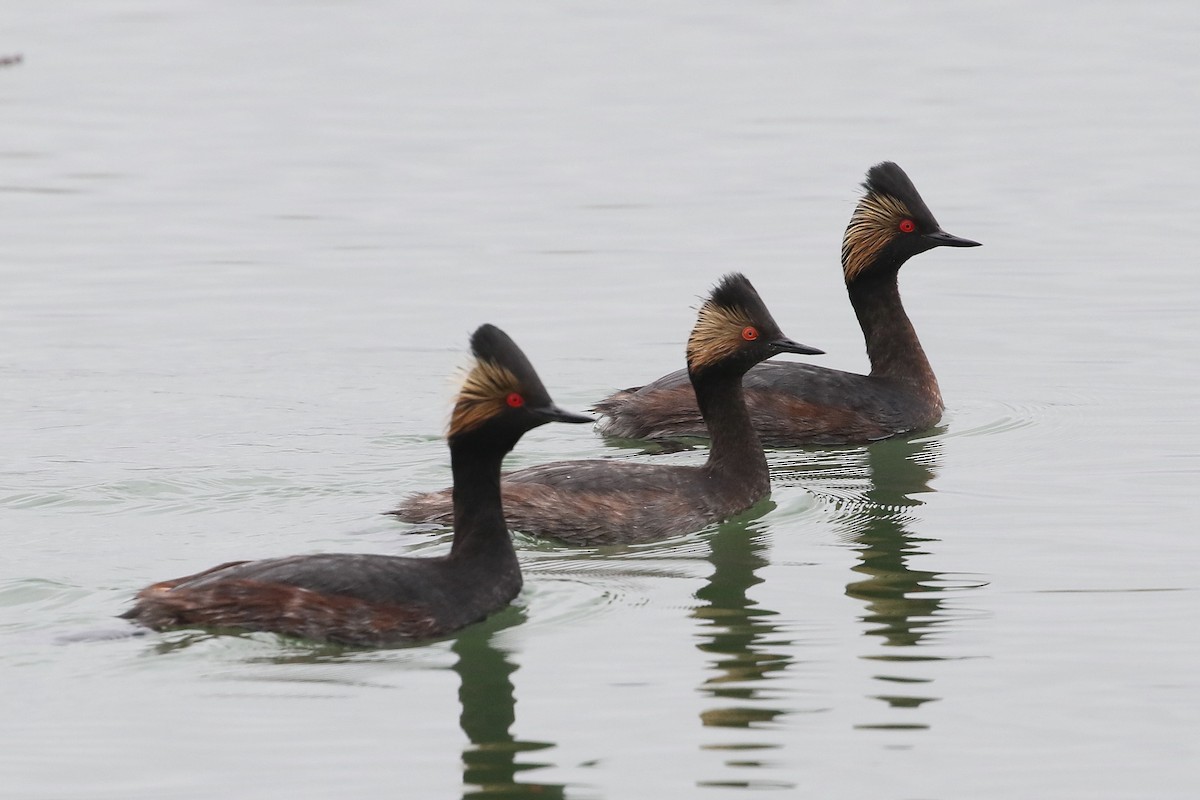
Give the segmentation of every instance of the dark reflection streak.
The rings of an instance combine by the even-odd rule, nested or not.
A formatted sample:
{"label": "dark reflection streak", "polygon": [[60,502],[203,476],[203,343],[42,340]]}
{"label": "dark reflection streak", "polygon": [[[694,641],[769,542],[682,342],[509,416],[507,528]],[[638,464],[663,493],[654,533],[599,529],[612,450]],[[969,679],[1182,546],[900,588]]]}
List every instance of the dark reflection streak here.
{"label": "dark reflection streak", "polygon": [[[914,665],[945,658],[927,650],[938,629],[954,623],[959,616],[944,607],[946,591],[964,588],[961,581],[951,581],[946,574],[910,568],[909,559],[927,553],[924,543],[934,541],[921,538],[915,531],[921,520],[918,510],[924,503],[922,496],[931,493],[942,444],[928,432],[920,439],[893,438],[859,448],[825,450],[802,453],[791,464],[774,469],[773,480],[811,487],[837,486],[844,499],[837,502],[834,521],[858,547],[858,562],[852,569],[859,577],[846,585],[845,595],[864,603],[865,636],[878,638],[884,649],[859,656],[896,666],[895,672],[873,676],[890,688],[867,694],[892,708],[914,710],[939,698],[929,693],[932,676],[911,674]],[[856,728],[919,729],[926,726],[905,722],[899,725],[860,725]],[[897,694],[898,685],[912,684],[921,694]]]}
{"label": "dark reflection streak", "polygon": [[854,517],[850,525],[854,537],[862,546],[854,571],[867,577],[847,584],[846,594],[865,603],[867,611],[862,620],[870,625],[867,634],[882,637],[886,646],[907,647],[919,645],[939,621],[942,599],[937,593],[942,583],[940,573],[911,569],[906,562],[910,556],[923,554],[917,543],[921,540],[908,531],[915,519],[910,510],[923,504],[918,496],[931,492],[930,483],[936,474],[930,464],[936,462],[940,443],[927,439],[916,442],[898,438],[875,443],[866,448],[870,474],[870,485],[865,493],[866,503],[861,514]]}
{"label": "dark reflection streak", "polygon": [[[459,676],[460,725],[470,744],[462,751],[464,798],[501,798],[507,800],[551,799],[564,797],[564,785],[516,781],[518,773],[551,765],[546,763],[522,763],[517,760],[518,753],[550,749],[553,743],[515,740],[511,732],[515,719],[514,687],[511,678],[518,668],[506,653],[492,644],[492,638],[499,631],[525,621],[525,610],[511,606],[487,620],[464,630],[455,637],[451,649],[458,657],[454,670]],[[360,649],[279,637],[280,642],[289,643],[293,651],[248,661],[286,665],[352,662]],[[217,638],[227,638],[212,632],[202,632],[156,641],[152,650],[163,655]],[[240,633],[246,637],[265,635]],[[404,647],[421,647],[417,644]]]}
{"label": "dark reflection streak", "polygon": [[470,744],[463,752],[463,798],[564,798],[564,785],[520,782],[516,780],[518,773],[549,765],[544,763],[518,763],[517,753],[551,748],[553,744],[514,740],[511,730],[515,720],[514,688],[511,677],[518,667],[510,661],[508,654],[492,645],[492,638],[497,631],[520,623],[524,618],[523,610],[513,607],[481,624],[466,629],[456,637],[451,650],[459,657],[454,669],[460,677],[459,697],[461,706],[460,725]]}
{"label": "dark reflection streak", "polygon": [[704,682],[701,690],[714,697],[736,701],[736,706],[727,704],[702,712],[702,723],[707,726],[746,728],[772,721],[784,712],[763,704],[763,681],[791,664],[791,657],[781,651],[788,643],[774,640],[777,629],[769,620],[777,613],[761,607],[747,596],[748,590],[763,580],[756,575],[757,570],[769,563],[765,555],[766,546],[749,524],[751,520],[743,518],[722,524],[709,541],[710,551],[709,559],[714,569],[707,583],[695,596],[705,603],[694,610],[693,616],[706,624],[698,647],[703,653],[716,655],[715,673]]}

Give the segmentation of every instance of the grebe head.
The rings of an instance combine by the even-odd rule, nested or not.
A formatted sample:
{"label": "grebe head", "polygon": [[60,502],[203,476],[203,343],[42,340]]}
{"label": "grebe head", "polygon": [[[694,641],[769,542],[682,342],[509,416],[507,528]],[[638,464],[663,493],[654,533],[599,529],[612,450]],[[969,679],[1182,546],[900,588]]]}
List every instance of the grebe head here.
{"label": "grebe head", "polygon": [[486,324],[479,327],[470,338],[474,358],[456,398],[447,435],[451,442],[469,437],[486,436],[500,440],[511,447],[524,432],[551,421],[577,423],[594,422],[593,417],[564,410],[555,405],[536,372],[524,354],[505,333],[493,325]]}
{"label": "grebe head", "polygon": [[863,184],[864,196],[860,199],[845,233],[842,248],[842,260],[845,278],[848,284],[877,270],[897,269],[911,256],[939,246],[969,247],[980,246],[978,242],[954,236],[943,231],[904,171],[893,162],[884,162],[871,167]]}
{"label": "grebe head", "polygon": [[687,344],[688,371],[693,374],[716,367],[734,367],[744,371],[759,362],[779,353],[820,354],[824,351],[795,342],[784,335],[754,288],[745,276],[739,273],[732,273],[725,276],[712,291],[699,310],[698,317]]}

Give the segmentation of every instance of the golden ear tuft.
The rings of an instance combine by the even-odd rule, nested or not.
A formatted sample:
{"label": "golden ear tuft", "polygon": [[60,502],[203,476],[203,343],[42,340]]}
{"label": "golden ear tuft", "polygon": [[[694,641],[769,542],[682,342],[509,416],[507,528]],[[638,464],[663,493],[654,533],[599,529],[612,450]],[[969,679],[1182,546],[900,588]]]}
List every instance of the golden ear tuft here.
{"label": "golden ear tuft", "polygon": [[743,335],[748,327],[757,331],[758,322],[743,308],[716,305],[709,299],[700,309],[697,321],[687,343],[687,360],[690,367],[710,365],[731,355],[751,340]]}
{"label": "golden ear tuft", "polygon": [[493,362],[475,358],[468,368],[461,387],[458,392],[448,428],[448,437],[468,432],[508,408],[508,395],[521,392],[520,382],[510,370]]}
{"label": "golden ear tuft", "polygon": [[846,283],[852,281],[877,257],[882,249],[896,236],[897,226],[901,219],[913,216],[904,204],[890,195],[867,193],[859,202],[844,235],[842,250],[842,259]]}

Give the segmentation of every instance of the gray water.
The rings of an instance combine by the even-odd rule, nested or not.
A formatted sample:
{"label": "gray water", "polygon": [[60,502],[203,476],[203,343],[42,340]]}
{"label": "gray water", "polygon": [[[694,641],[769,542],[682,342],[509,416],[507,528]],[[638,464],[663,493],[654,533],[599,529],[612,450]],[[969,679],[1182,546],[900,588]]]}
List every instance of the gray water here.
{"label": "gray water", "polygon": [[[0,53],[25,59],[0,71],[0,585],[0,795],[6,798],[679,797],[966,798],[1194,798],[1200,793],[1200,639],[1196,632],[1200,550],[1192,516],[1200,464],[1196,236],[1200,117],[1200,8],[1194,2],[958,3],[107,2],[8,0],[0,30]],[[117,615],[140,586],[230,560],[319,551],[439,554],[450,545],[446,531],[412,528],[380,515],[408,492],[447,485],[450,469],[441,433],[470,330],[484,321],[501,325],[525,348],[560,405],[576,408],[679,367],[698,297],[726,270],[746,271],[789,336],[829,351],[820,364],[863,371],[863,344],[839,278],[838,244],[866,168],[886,158],[904,166],[945,228],[985,247],[922,254],[902,271],[902,292],[948,400],[936,431],[870,446],[772,452],[774,498],[739,520],[656,545],[584,551],[517,538],[527,585],[514,607],[448,641],[379,651],[337,649],[267,635],[215,636],[193,631],[130,637]],[[701,461],[703,449],[656,457],[606,444],[585,427],[549,426],[527,436],[510,459],[513,467],[567,457]]]}

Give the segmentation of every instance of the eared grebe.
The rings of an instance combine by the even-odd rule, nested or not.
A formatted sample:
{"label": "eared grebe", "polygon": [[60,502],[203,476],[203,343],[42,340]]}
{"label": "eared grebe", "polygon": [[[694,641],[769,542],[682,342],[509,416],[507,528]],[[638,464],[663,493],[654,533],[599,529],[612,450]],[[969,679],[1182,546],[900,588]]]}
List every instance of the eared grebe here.
{"label": "eared grebe", "polygon": [[178,627],[217,627],[273,632],[352,645],[379,645],[441,636],[479,620],[506,606],[519,592],[523,580],[501,508],[500,471],[502,460],[525,432],[550,421],[591,422],[592,418],[560,409],[552,401],[529,361],[507,335],[492,325],[483,325],[470,337],[475,360],[456,399],[448,431],[454,485],[453,508],[454,539],[448,556],[416,558],[365,554],[319,554],[227,563],[193,575],[151,585],[138,593],[134,606],[121,616],[155,629]]}
{"label": "eared grebe", "polygon": [[[575,544],[629,543],[647,541],[694,530],[744,510],[767,496],[770,490],[767,460],[751,423],[743,397],[742,377],[751,366],[780,352],[815,354],[823,352],[787,339],[748,280],[738,273],[724,277],[702,306],[687,345],[688,372],[712,439],[708,460],[703,466],[674,466],[608,461],[573,461],[552,463],[505,474],[501,483],[506,519],[513,528],[534,535],[551,537]],[[450,491],[446,490],[412,496],[393,514],[409,522],[447,522],[450,518]]]}
{"label": "eared grebe", "polygon": [[[938,246],[971,247],[980,244],[944,232],[901,167],[886,161],[871,168],[863,185],[865,191],[846,229],[842,249],[842,262],[847,291],[865,337],[872,372],[866,376],[796,362],[760,364],[749,371],[744,380],[747,403],[760,438],[767,446],[790,446],[808,443],[842,443],[865,442],[934,426],[945,410],[937,381],[901,301],[897,283],[899,268],[912,256]],[[646,439],[705,435],[704,425],[685,372],[677,371],[642,387],[616,392],[593,408],[604,415],[598,428],[607,436]]]}

